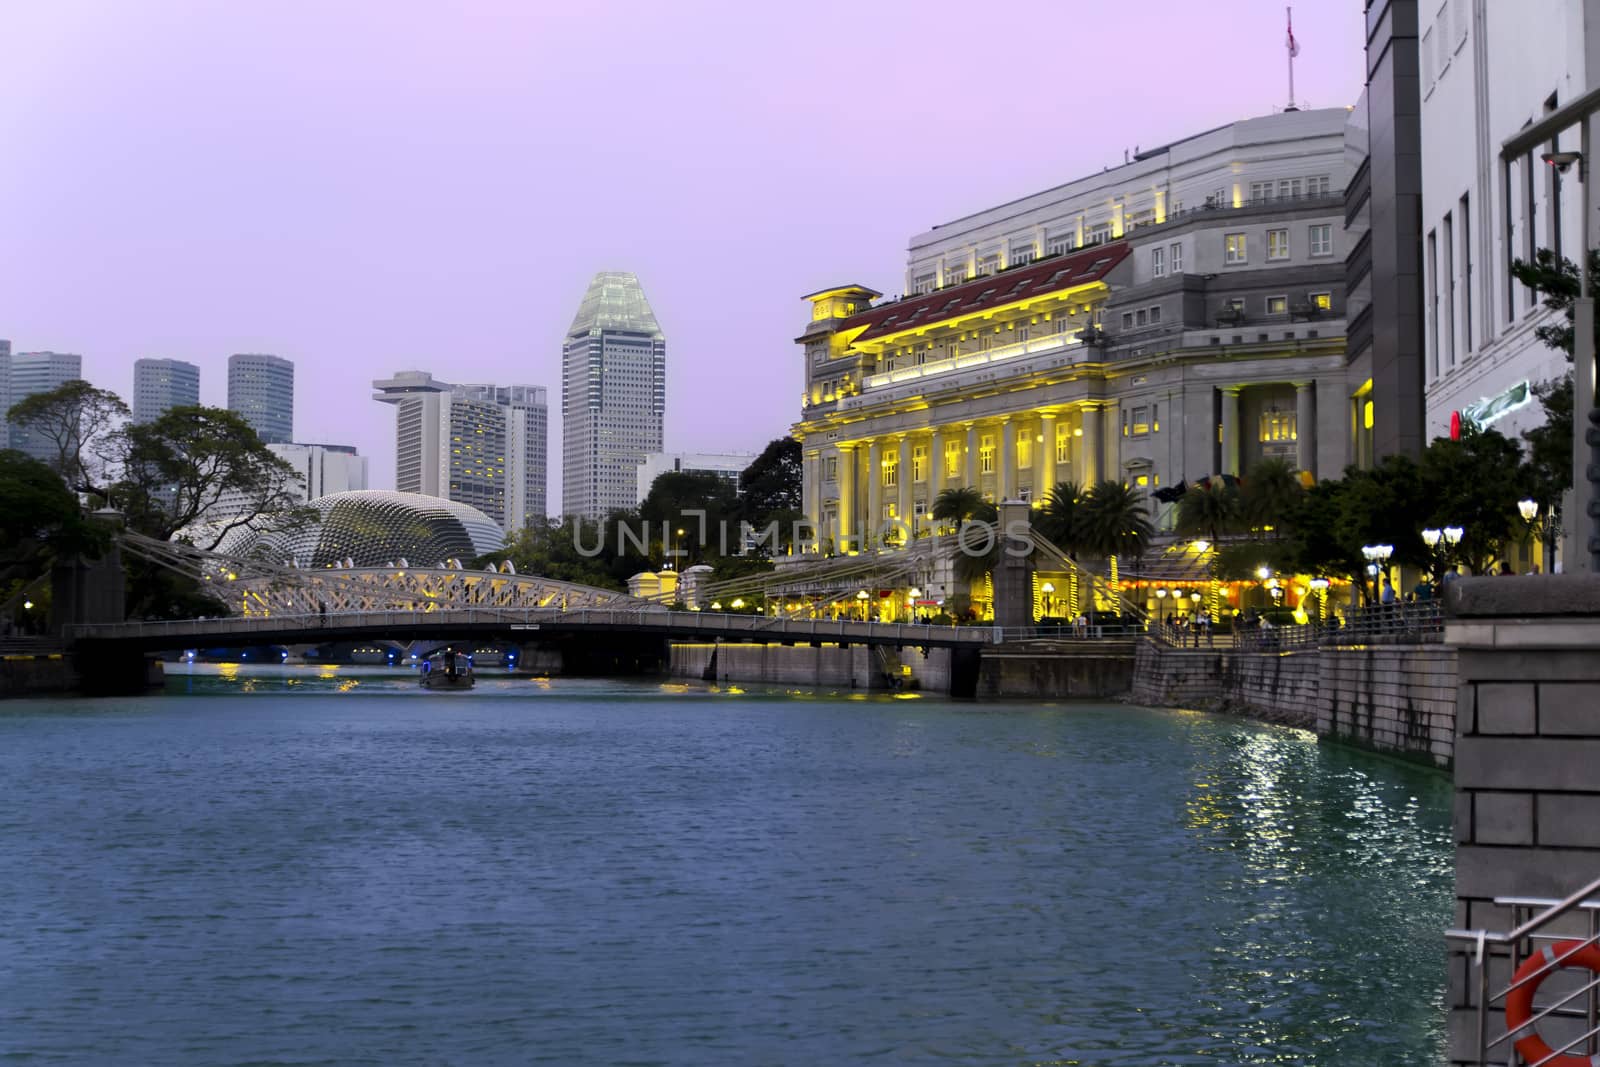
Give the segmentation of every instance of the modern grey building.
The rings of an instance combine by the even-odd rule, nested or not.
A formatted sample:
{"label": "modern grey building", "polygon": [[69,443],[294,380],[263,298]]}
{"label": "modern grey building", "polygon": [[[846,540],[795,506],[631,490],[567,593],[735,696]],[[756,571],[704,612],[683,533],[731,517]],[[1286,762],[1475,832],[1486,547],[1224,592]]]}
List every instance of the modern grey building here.
{"label": "modern grey building", "polygon": [[0,448],[10,448],[9,423],[5,420],[5,415],[12,403],[10,389],[12,353],[10,340],[0,339]]}
{"label": "modern grey building", "polygon": [[564,338],[562,399],[564,420],[562,514],[599,518],[612,510],[632,508],[637,502],[637,471],[646,454],[663,450],[666,341],[636,276],[630,272],[596,273]]}
{"label": "modern grey building", "polygon": [[[69,381],[82,378],[80,355],[49,352],[32,352],[12,354],[10,361],[7,408],[30,396],[48,392]],[[55,457],[56,449],[52,442],[39,439],[23,428],[12,426],[9,430],[9,446],[41,460],[49,460]]]}
{"label": "modern grey building", "polygon": [[294,363],[279,356],[260,354],[236,354],[229,357],[228,392],[228,409],[244,417],[264,443],[287,443],[293,440]]}
{"label": "modern grey building", "polygon": [[374,399],[396,406],[396,483],[399,491],[442,497],[478,508],[511,531],[546,518],[547,390],[538,386],[451,385],[421,371],[405,371],[374,383]]}
{"label": "modern grey building", "polygon": [[135,361],[132,418],[135,423],[151,422],[173,407],[199,405],[199,368],[192,363],[171,359],[144,358]]}

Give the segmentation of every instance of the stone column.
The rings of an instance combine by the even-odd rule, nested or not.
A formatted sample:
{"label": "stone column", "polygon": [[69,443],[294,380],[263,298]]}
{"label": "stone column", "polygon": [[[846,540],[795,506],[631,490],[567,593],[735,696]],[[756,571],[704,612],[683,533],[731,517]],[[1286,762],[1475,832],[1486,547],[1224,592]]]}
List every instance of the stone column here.
{"label": "stone column", "polygon": [[1316,477],[1317,436],[1316,427],[1316,385],[1314,381],[1296,383],[1297,420],[1296,424],[1297,442],[1297,462],[1299,469],[1310,473],[1312,477]]}
{"label": "stone column", "polygon": [[852,529],[857,520],[854,504],[856,488],[856,467],[857,457],[853,445],[839,445],[838,482],[839,495],[838,504],[838,529],[836,533],[836,550],[841,553],[846,552],[853,542]]}
{"label": "stone column", "polygon": [[1015,435],[1018,431],[1018,425],[1011,419],[1002,419],[999,428],[999,442],[997,497],[1001,501],[1013,499],[1016,495],[1016,458]]}
{"label": "stone column", "polygon": [[1240,448],[1239,406],[1240,386],[1225,386],[1220,388],[1221,398],[1221,415],[1222,429],[1220,463],[1221,470],[1217,473],[1238,476],[1239,472]]}
{"label": "stone column", "polygon": [[934,429],[929,436],[929,464],[927,481],[929,509],[931,513],[932,502],[941,490],[944,473],[943,440],[939,429]]}
{"label": "stone column", "polygon": [[909,436],[902,436],[898,443],[897,494],[897,517],[910,529],[912,520],[911,509],[913,473],[911,463],[911,444]]}
{"label": "stone column", "polygon": [[998,563],[993,573],[994,589],[994,625],[1005,627],[1025,627],[1033,624],[1032,562],[1026,551],[1027,541],[1011,541],[1006,532],[1012,530],[1027,530],[1029,509],[1026,503],[1000,504],[1000,533],[1002,549]]}
{"label": "stone column", "polygon": [[882,452],[880,442],[875,439],[869,442],[868,448],[866,513],[864,517],[864,536],[872,546],[876,548],[879,529],[882,519]]}
{"label": "stone column", "polygon": [[803,468],[803,507],[806,521],[812,525],[813,532],[819,539],[822,535],[820,531],[822,512],[822,462],[820,450],[810,450],[805,453]]}
{"label": "stone column", "polygon": [[1039,453],[1035,467],[1038,474],[1035,495],[1040,500],[1045,500],[1056,485],[1055,457],[1056,439],[1056,414],[1052,412],[1045,412],[1040,414],[1041,424],[1040,436],[1043,440],[1037,443]]}
{"label": "stone column", "polygon": [[1081,409],[1082,427],[1083,431],[1081,464],[1082,474],[1081,484],[1086,488],[1091,487],[1104,477],[1102,470],[1104,445],[1103,440],[1103,413],[1098,406],[1085,406]]}
{"label": "stone column", "polygon": [[968,423],[966,427],[966,445],[964,469],[966,487],[978,488],[980,482],[978,471],[979,447],[979,433],[975,424]]}

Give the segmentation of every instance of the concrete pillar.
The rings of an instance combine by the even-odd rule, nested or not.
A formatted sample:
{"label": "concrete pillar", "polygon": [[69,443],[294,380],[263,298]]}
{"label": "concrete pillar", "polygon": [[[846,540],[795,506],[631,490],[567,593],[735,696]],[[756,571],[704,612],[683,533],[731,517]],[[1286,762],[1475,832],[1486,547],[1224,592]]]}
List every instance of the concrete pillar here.
{"label": "concrete pillar", "polygon": [[822,472],[823,463],[820,450],[806,451],[803,466],[803,508],[806,520],[811,526],[816,537],[820,539],[823,535],[821,531],[822,507]]}
{"label": "concrete pillar", "polygon": [[1086,406],[1081,409],[1083,435],[1082,439],[1081,484],[1086,488],[1091,487],[1103,478],[1102,468],[1104,447],[1103,438],[1103,413],[1098,406]]}
{"label": "concrete pillar", "polygon": [[969,422],[966,427],[966,444],[964,469],[965,473],[964,487],[978,488],[980,482],[978,471],[979,447],[979,435],[977,427]]}
{"label": "concrete pillar", "polygon": [[931,513],[932,501],[942,489],[944,474],[943,438],[940,431],[936,428],[929,434],[929,464],[927,481],[929,508]]}
{"label": "concrete pillar", "polygon": [[1025,531],[1029,521],[1029,506],[1021,501],[1000,504],[1000,527],[1001,549],[999,561],[993,573],[994,591],[994,623],[1002,627],[1024,627],[1033,625],[1032,565],[1025,541],[1013,541],[1007,532],[1012,530]]}
{"label": "concrete pillar", "polygon": [[1041,424],[1040,435],[1043,439],[1036,444],[1039,450],[1035,468],[1038,473],[1036,480],[1035,495],[1040,500],[1046,499],[1056,484],[1055,458],[1056,454],[1056,414],[1052,412],[1045,412],[1040,414]]}
{"label": "concrete pillar", "polygon": [[999,442],[997,497],[1001,501],[1014,499],[1017,491],[1015,434],[1019,431],[1018,425],[1012,419],[1003,419],[999,426]]}
{"label": "concrete pillar", "polygon": [[1222,435],[1221,440],[1220,473],[1237,476],[1239,472],[1240,449],[1239,404],[1240,387],[1236,386],[1220,386]]}
{"label": "concrete pillar", "polygon": [[882,521],[882,452],[880,442],[874,439],[868,444],[867,481],[867,494],[866,512],[864,516],[864,535],[871,547],[877,547],[880,526]]}
{"label": "concrete pillar", "polygon": [[898,443],[897,496],[897,515],[909,530],[912,519],[911,508],[913,475],[911,461],[911,443],[909,437],[902,436]]}
{"label": "concrete pillar", "polygon": [[1307,471],[1315,479],[1317,462],[1316,401],[1316,388],[1315,381],[1296,383],[1297,420],[1296,424],[1297,440],[1297,463],[1300,470]]}
{"label": "concrete pillar", "polygon": [[845,552],[855,543],[851,531],[858,520],[854,504],[856,488],[856,469],[857,457],[853,445],[839,445],[838,482],[839,495],[838,502],[838,529],[835,534],[837,552]]}

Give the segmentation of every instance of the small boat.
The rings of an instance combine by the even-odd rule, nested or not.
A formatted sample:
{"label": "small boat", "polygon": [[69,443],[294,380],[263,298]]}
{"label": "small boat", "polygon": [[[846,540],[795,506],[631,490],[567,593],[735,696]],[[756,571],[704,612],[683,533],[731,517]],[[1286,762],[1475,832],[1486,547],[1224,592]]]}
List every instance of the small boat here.
{"label": "small boat", "polygon": [[421,660],[420,683],[423,688],[431,690],[467,690],[473,688],[475,681],[471,655],[447,646],[430,653]]}

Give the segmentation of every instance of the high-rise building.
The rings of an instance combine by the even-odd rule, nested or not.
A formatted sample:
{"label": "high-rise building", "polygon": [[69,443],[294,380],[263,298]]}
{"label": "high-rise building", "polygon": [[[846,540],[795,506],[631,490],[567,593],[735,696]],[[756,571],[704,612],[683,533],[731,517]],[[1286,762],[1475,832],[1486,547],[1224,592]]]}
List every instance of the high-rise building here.
{"label": "high-rise building", "polygon": [[135,361],[132,418],[135,423],[151,422],[172,407],[199,405],[199,368],[194,364],[179,360],[169,359],[144,358]]}
{"label": "high-rise building", "polygon": [[[15,353],[11,356],[10,363],[8,407],[30,396],[48,392],[69,381],[82,378],[80,355],[49,352]],[[9,433],[10,446],[38,459],[49,460],[56,457],[56,446],[21,427],[11,425]]]}
{"label": "high-rise building", "polygon": [[0,448],[10,448],[9,424],[6,420],[5,415],[11,405],[11,367],[12,357],[10,340],[0,339]]}
{"label": "high-rise building", "polygon": [[288,443],[293,437],[294,366],[291,361],[277,356],[262,354],[236,354],[229,357],[228,372],[228,409],[243,417],[255,430],[264,443]]}
{"label": "high-rise building", "polygon": [[562,397],[564,418],[562,514],[595,518],[637,504],[637,471],[647,453],[662,451],[665,398],[665,339],[636,276],[630,272],[600,272],[593,278],[564,340]]}
{"label": "high-rise building", "polygon": [[275,443],[267,446],[271,452],[295,468],[301,479],[299,497],[307,501],[336,493],[367,489],[367,459],[359,454],[354,446],[304,443]]}
{"label": "high-rise building", "polygon": [[374,399],[396,406],[396,489],[442,497],[477,507],[512,532],[529,522],[543,522],[546,512],[545,484],[548,423],[547,390],[538,386],[451,385],[421,371],[404,371],[388,379],[374,381]]}

